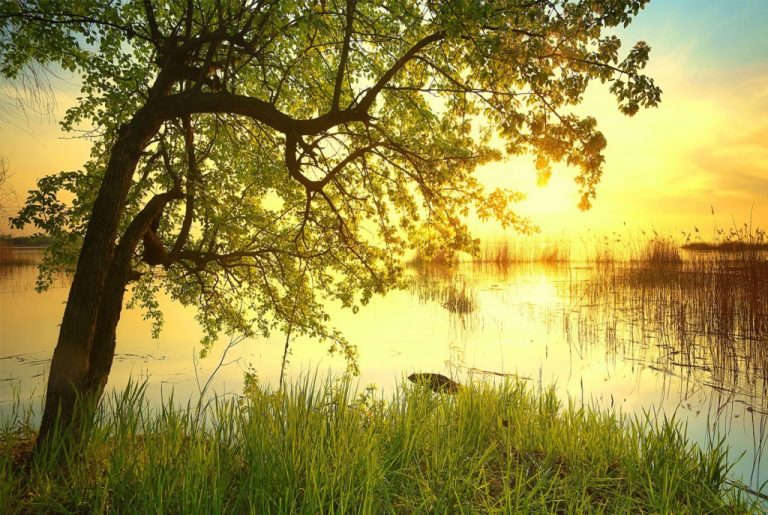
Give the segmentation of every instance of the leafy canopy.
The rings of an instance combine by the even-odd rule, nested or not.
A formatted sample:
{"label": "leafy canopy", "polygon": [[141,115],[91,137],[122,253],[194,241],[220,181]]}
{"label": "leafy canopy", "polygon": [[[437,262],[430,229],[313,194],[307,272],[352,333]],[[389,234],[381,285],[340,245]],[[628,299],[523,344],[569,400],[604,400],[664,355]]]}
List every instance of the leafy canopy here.
{"label": "leafy canopy", "polygon": [[[628,25],[646,0],[459,0],[453,1],[365,0],[0,0],[0,71],[7,80],[16,80],[37,63],[73,71],[82,78],[82,94],[61,123],[66,131],[88,126],[94,143],[90,159],[81,170],[44,177],[14,222],[18,226],[33,224],[57,238],[44,270],[49,272],[70,262],[76,254],[111,151],[124,125],[139,113],[157,118],[159,128],[145,144],[121,215],[123,230],[152,198],[169,190],[177,193],[166,206],[156,232],[165,253],[162,268],[149,265],[136,248],[133,266],[140,275],[133,297],[159,319],[155,294],[162,287],[184,304],[196,304],[210,342],[224,328],[266,334],[275,327],[333,341],[353,357],[355,352],[329,325],[323,305],[328,298],[354,308],[397,282],[400,258],[415,245],[428,252],[470,250],[477,248],[463,220],[472,210],[483,219],[496,218],[506,227],[530,231],[533,226],[510,209],[522,194],[503,190],[486,192],[473,174],[479,165],[504,155],[533,154],[540,181],[547,181],[553,161],[575,166],[583,210],[588,208],[601,174],[605,141],[593,118],[576,116],[567,109],[580,102],[590,81],[608,82],[622,112],[629,115],[659,102],[661,91],[642,73],[650,48],[642,41],[620,58],[621,42],[611,29]],[[60,200],[62,190],[75,194],[70,205]]]}

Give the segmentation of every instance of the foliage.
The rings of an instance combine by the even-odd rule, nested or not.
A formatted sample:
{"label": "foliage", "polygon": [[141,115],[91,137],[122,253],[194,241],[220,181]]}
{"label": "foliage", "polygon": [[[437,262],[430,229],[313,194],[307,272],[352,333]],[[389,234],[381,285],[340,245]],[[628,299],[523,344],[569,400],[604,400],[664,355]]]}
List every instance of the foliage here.
{"label": "foliage", "polygon": [[[181,303],[196,305],[209,343],[224,329],[264,335],[277,330],[316,337],[353,356],[355,351],[329,323],[324,307],[329,299],[353,310],[397,283],[401,257],[417,243],[428,247],[428,256],[478,250],[465,222],[472,209],[481,218],[495,218],[503,225],[525,231],[533,226],[511,209],[522,195],[512,191],[485,191],[473,174],[478,165],[509,155],[533,154],[541,182],[550,177],[552,161],[576,166],[582,208],[589,208],[601,175],[605,140],[594,119],[569,113],[592,81],[608,82],[621,111],[629,115],[659,102],[661,92],[643,72],[650,47],[641,41],[622,58],[620,40],[611,29],[628,25],[647,1],[541,0],[383,1],[202,0],[189,3],[152,0],[1,0],[0,5],[0,77],[20,81],[33,65],[73,71],[82,79],[82,95],[61,122],[65,131],[87,126],[94,140],[90,160],[80,169],[42,178],[13,225],[33,225],[53,236],[40,286],[44,287],[54,269],[71,267],[90,221],[104,214],[93,211],[96,194],[130,181],[125,198],[108,207],[119,215],[120,234],[97,235],[117,243],[135,218],[162,194],[170,193],[155,235],[161,243],[163,271],[135,249],[132,267],[143,277],[132,288],[152,317],[158,313],[151,299],[159,285]],[[137,150],[138,164],[129,179],[103,179],[116,150],[140,122],[152,130]]]}

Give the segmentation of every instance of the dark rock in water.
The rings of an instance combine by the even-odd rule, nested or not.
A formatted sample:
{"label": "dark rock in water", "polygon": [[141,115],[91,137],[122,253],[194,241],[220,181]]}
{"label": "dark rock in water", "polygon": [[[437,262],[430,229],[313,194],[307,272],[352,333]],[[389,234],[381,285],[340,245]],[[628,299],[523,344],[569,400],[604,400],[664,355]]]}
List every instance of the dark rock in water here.
{"label": "dark rock in water", "polygon": [[415,383],[424,385],[435,392],[453,394],[457,393],[461,386],[460,384],[443,375],[435,373],[414,373],[408,376],[408,380]]}

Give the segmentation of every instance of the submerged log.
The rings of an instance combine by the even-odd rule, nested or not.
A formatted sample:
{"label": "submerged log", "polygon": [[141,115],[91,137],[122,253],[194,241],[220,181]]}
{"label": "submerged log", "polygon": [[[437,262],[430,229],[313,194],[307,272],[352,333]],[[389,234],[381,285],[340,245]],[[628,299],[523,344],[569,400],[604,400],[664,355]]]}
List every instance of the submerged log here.
{"label": "submerged log", "polygon": [[460,384],[441,374],[435,373],[414,373],[408,376],[408,380],[417,384],[423,385],[435,392],[439,393],[456,394],[462,386]]}

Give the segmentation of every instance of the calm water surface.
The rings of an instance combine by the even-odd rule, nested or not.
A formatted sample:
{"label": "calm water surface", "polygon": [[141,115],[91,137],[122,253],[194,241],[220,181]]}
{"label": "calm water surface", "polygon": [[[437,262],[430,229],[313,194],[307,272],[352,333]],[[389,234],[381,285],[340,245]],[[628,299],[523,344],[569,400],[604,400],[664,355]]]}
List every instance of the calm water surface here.
{"label": "calm water surface", "polygon": [[[573,265],[565,266],[525,265],[504,268],[463,265],[453,270],[413,271],[412,287],[375,299],[356,315],[342,309],[330,310],[336,324],[359,350],[360,385],[374,383],[385,393],[412,371],[432,371],[452,375],[461,380],[492,380],[502,374],[517,374],[537,388],[554,384],[563,398],[631,414],[674,417],[687,425],[688,436],[705,447],[712,438],[725,438],[731,461],[743,454],[732,474],[757,489],[768,479],[768,464],[763,455],[768,435],[768,400],[766,376],[768,319],[759,309],[747,319],[723,316],[727,309],[747,311],[730,292],[719,291],[708,282],[708,298],[688,278],[682,287],[676,271],[662,285],[618,270]],[[121,391],[130,379],[146,381],[149,400],[157,402],[172,392],[177,400],[197,396],[213,373],[210,390],[220,396],[240,393],[245,370],[254,370],[263,383],[277,385],[285,337],[237,341],[224,336],[203,360],[198,357],[201,333],[194,319],[194,311],[161,298],[165,326],[158,340],[150,338],[150,325],[138,311],[125,310],[118,330],[117,354],[108,387]],[[36,269],[32,266],[0,267],[0,418],[7,422],[16,399],[39,407],[67,293],[68,279],[61,277],[47,293],[34,292]],[[287,375],[288,379],[309,373],[342,374],[345,362],[314,341],[293,340]],[[719,302],[725,303],[714,316],[708,309]]]}

